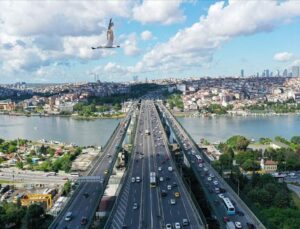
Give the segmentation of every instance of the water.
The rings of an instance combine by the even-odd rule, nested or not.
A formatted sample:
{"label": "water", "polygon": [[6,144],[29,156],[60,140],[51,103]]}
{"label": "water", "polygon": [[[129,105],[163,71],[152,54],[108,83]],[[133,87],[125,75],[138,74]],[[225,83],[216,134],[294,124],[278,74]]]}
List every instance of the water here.
{"label": "water", "polygon": [[284,115],[282,116],[270,116],[234,117],[227,117],[223,116],[211,118],[213,117],[184,118],[177,118],[180,122],[186,129],[194,139],[198,143],[201,138],[204,138],[211,142],[225,141],[229,138],[234,135],[242,135],[247,137],[250,139],[258,139],[261,137],[268,137],[273,138],[277,136],[281,136],[285,138],[289,139],[293,136],[300,135],[300,115]]}
{"label": "water", "polygon": [[33,117],[0,115],[0,138],[8,139],[25,138],[23,139],[38,140],[43,139],[50,140],[54,140],[67,143],[74,143],[81,146],[94,145],[104,145],[117,125],[119,121],[118,119],[109,119],[85,120],[80,120],[64,117]]}
{"label": "water", "polygon": [[[49,140],[55,140],[68,143],[74,143],[80,145],[104,145],[120,120],[116,119],[80,120],[76,120],[71,118],[59,117],[34,117],[10,116],[0,115],[0,138],[11,139],[22,138],[34,140],[44,139]],[[269,137],[273,138],[279,135],[289,139],[295,135],[300,135],[300,116],[292,115],[284,116],[260,117],[218,117],[212,118],[208,117],[190,118],[177,118],[197,142],[201,138],[205,138],[211,142],[220,141],[224,141],[235,134],[243,135],[249,138],[259,139],[261,137]]]}

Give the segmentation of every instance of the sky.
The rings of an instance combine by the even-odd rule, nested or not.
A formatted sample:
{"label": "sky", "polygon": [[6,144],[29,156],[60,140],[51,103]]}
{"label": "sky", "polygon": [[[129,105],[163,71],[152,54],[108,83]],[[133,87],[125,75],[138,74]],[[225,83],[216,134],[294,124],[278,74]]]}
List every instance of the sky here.
{"label": "sky", "polygon": [[[175,0],[112,0],[108,1],[102,0],[97,1],[91,0],[47,0],[43,1],[25,0],[0,0],[0,83],[12,83],[21,81],[33,83],[58,83],[90,81],[97,75],[101,81],[111,81],[122,82],[132,80],[135,75],[139,80],[175,77],[180,78],[212,76],[238,76],[243,68],[246,75],[252,75],[267,69],[271,71],[289,69],[295,65],[300,65],[300,0],[230,0],[226,1],[192,0],[187,1]],[[92,50],[91,47],[106,44],[106,30],[110,17],[114,22],[115,44],[122,46],[117,49],[104,49]]]}

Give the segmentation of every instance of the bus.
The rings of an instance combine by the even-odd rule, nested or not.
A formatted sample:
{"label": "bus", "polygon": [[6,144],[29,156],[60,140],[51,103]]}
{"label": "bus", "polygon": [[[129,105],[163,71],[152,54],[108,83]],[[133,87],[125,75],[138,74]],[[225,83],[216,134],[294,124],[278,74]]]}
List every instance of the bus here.
{"label": "bus", "polygon": [[77,172],[71,172],[70,175],[74,177],[79,177],[81,175]]}
{"label": "bus", "polygon": [[156,176],[155,172],[150,172],[150,187],[153,187],[151,188],[156,187]]}
{"label": "bus", "polygon": [[226,209],[228,215],[235,215],[235,208],[229,198],[225,197],[224,196],[223,201],[224,205]]}
{"label": "bus", "polygon": [[196,159],[198,163],[202,163],[203,162],[201,156],[199,155],[195,155]]}

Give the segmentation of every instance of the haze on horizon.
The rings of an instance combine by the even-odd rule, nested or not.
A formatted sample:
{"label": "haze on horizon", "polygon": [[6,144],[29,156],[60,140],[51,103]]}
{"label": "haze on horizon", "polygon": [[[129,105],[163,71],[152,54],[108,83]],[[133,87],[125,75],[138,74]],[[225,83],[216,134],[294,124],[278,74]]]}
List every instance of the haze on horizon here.
{"label": "haze on horizon", "polygon": [[[271,0],[261,1],[257,0],[247,1],[238,0],[220,1],[182,1],[178,0],[136,1],[132,0],[120,1],[5,1],[0,1],[0,70],[1,74],[0,83],[10,83],[18,81],[32,82],[36,83],[90,81],[94,79],[93,73],[99,74],[100,81],[127,81],[137,74],[140,80],[147,78],[151,79],[167,77],[175,77],[239,75],[241,69],[245,69],[245,75],[254,74],[268,68],[273,71],[289,68],[294,65],[300,65],[300,1],[294,0],[281,1]],[[89,47],[105,43],[107,23],[112,16],[115,24],[116,42],[120,44],[121,48],[117,50],[93,50]]]}

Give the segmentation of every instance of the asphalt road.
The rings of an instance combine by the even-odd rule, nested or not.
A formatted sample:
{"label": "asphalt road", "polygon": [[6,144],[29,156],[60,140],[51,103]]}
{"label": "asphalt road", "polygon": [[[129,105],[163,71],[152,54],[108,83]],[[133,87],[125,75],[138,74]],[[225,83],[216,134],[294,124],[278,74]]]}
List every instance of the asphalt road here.
{"label": "asphalt road", "polygon": [[[126,132],[126,127],[129,120],[131,113],[130,111],[127,116],[123,121],[124,125],[120,125],[114,134],[109,141],[109,142],[103,153],[104,156],[99,158],[99,162],[94,165],[96,166],[92,169],[91,176],[97,176],[104,181],[97,183],[85,183],[81,184],[78,188],[79,191],[75,192],[72,201],[68,207],[68,209],[64,209],[61,214],[57,217],[53,223],[50,228],[60,228],[64,229],[67,228],[71,229],[86,228],[93,218],[95,209],[98,205],[103,194],[105,187],[106,182],[109,177],[109,172],[105,175],[105,170],[111,171],[114,163],[117,157],[117,151],[116,146],[121,144],[123,140],[123,136]],[[72,212],[72,217],[70,221],[66,221],[65,216],[67,212]],[[87,217],[88,223],[84,225],[81,224],[82,217]]]}
{"label": "asphalt road", "polygon": [[[166,139],[156,109],[152,101],[142,101],[135,142],[135,148],[133,156],[133,163],[131,171],[128,173],[129,177],[122,192],[111,224],[109,228],[117,229],[120,228],[155,228],[164,228],[167,223],[173,224],[178,221],[181,225],[184,218],[189,220],[191,225],[185,228],[202,228],[201,220],[199,219],[199,215],[195,213],[195,209],[181,180],[177,172],[173,170],[172,172],[168,171],[168,167],[176,168],[171,160]],[[150,187],[150,172],[155,172],[157,176],[157,183],[156,187]],[[166,196],[162,198],[161,191],[166,190]],[[180,192],[180,198],[174,196],[174,192]],[[170,205],[170,199],[175,199],[175,204]],[[150,130],[150,135],[145,135],[145,130]],[[174,184],[170,191],[166,186]],[[140,177],[141,181],[137,182],[135,177]],[[159,181],[160,176],[165,180]],[[138,208],[133,208],[135,203]],[[135,179],[134,183],[131,179]]]}
{"label": "asphalt road", "polygon": [[[210,203],[216,210],[216,216],[222,225],[224,226],[223,217],[227,217],[231,221],[236,222],[240,222],[243,228],[247,228],[247,223],[251,223],[255,225],[255,222],[250,215],[246,214],[247,210],[243,208],[238,200],[236,200],[235,196],[228,190],[224,194],[225,197],[229,197],[235,207],[236,212],[241,212],[240,214],[236,214],[232,216],[228,215],[223,203],[223,199],[218,196],[219,193],[215,193],[215,187],[223,188],[226,187],[225,182],[210,165],[208,161],[203,157],[184,130],[181,127],[174,118],[165,107],[160,104],[159,106],[166,116],[174,131],[182,147],[186,157],[194,171],[197,178],[205,192],[208,193],[209,198],[207,198]],[[202,156],[203,163],[197,162],[196,155]],[[213,182],[218,181],[218,183],[216,186]],[[202,163],[202,168],[198,165]]]}

